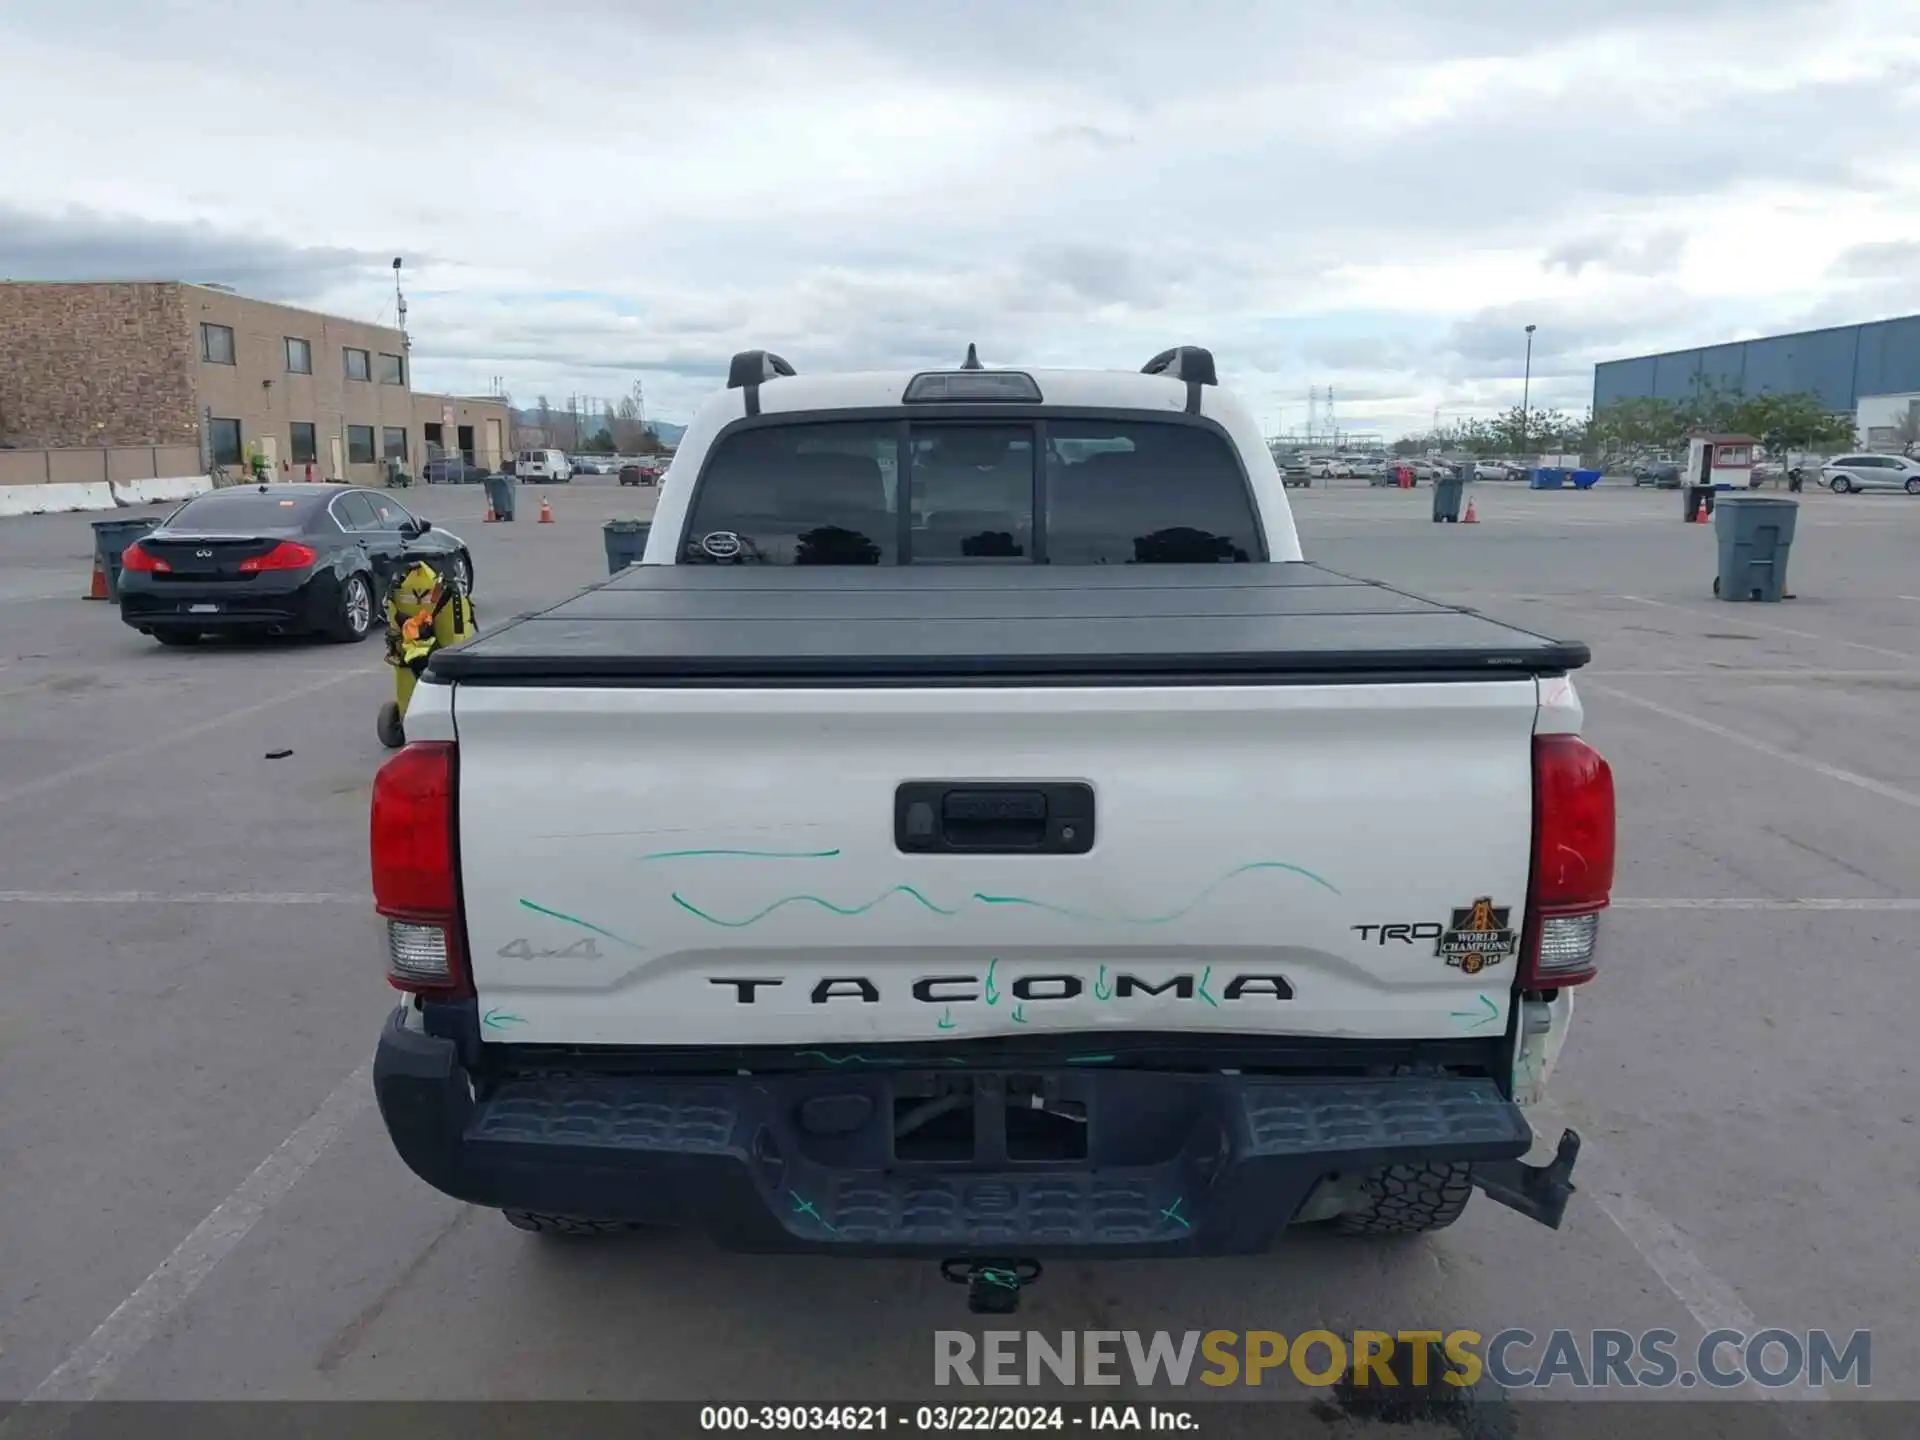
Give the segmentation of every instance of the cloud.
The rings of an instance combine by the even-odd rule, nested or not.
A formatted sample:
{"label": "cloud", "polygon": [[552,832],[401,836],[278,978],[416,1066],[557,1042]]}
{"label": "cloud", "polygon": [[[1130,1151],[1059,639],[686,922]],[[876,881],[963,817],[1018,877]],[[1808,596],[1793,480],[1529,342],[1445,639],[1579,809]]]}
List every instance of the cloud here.
{"label": "cloud", "polygon": [[22,281],[76,279],[127,280],[156,279],[221,282],[266,299],[299,301],[323,296],[341,284],[389,269],[392,256],[336,245],[303,245],[216,227],[209,222],[164,222],[73,207],[51,214],[35,213],[0,200],[0,279]]}
{"label": "cloud", "polygon": [[[43,278],[201,278],[371,318],[391,303],[390,257],[404,254],[421,384],[467,390],[500,373],[517,395],[617,395],[641,380],[651,412],[685,419],[737,349],[770,345],[805,369],[950,364],[974,341],[990,361],[1134,367],[1170,343],[1205,343],[1259,413],[1300,417],[1309,387],[1334,385],[1342,410],[1389,429],[1426,424],[1434,407],[1502,409],[1520,397],[1526,323],[1534,323],[1533,393],[1581,404],[1595,360],[1718,339],[1911,296],[1920,221],[1920,35],[1907,0],[1351,0],[1336,8],[1124,0],[1093,7],[973,0],[963,18],[887,0],[557,1],[533,13],[519,0],[173,0],[16,0],[0,10],[9,81],[0,92],[0,269]],[[554,55],[562,103],[520,104],[533,53]]]}

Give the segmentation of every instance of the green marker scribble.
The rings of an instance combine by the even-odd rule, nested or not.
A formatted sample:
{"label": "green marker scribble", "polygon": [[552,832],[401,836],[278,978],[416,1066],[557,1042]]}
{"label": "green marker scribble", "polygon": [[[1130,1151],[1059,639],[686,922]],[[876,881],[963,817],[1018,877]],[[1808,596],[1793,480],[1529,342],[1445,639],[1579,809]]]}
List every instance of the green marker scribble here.
{"label": "green marker scribble", "polygon": [[1187,903],[1171,911],[1150,916],[1131,916],[1084,911],[1022,896],[975,893],[971,898],[979,903],[996,906],[1017,906],[1037,909],[1080,920],[1151,926],[1164,925],[1184,917],[1200,906],[1222,887],[1239,876],[1260,871],[1278,871],[1298,875],[1337,895],[1340,891],[1322,877],[1302,867],[1285,862],[1259,861],[1237,867],[1204,888]]}
{"label": "green marker scribble", "polygon": [[993,1267],[980,1267],[975,1273],[984,1282],[1008,1289],[1018,1289],[1021,1283],[1017,1273],[1009,1270]]}
{"label": "green marker scribble", "polygon": [[1162,1217],[1176,1222],[1183,1228],[1190,1229],[1191,1225],[1188,1219],[1179,1213],[1184,1201],[1184,1197],[1177,1197],[1171,1206],[1161,1209],[1159,1213]]}
{"label": "green marker scribble", "polygon": [[843,852],[838,848],[815,851],[782,851],[724,848],[696,848],[653,852],[638,857],[639,863],[677,859],[717,857],[729,857],[763,859],[819,859],[839,857]]}
{"label": "green marker scribble", "polygon": [[871,1057],[856,1053],[837,1055],[818,1050],[797,1051],[798,1058],[815,1058],[830,1065],[839,1066],[853,1063],[878,1066],[918,1065],[934,1063],[957,1065],[965,1065],[965,1060],[958,1057],[948,1056],[906,1057]]}
{"label": "green marker scribble", "polygon": [[1210,1006],[1218,1009],[1218,1003],[1212,995],[1208,992],[1207,987],[1211,972],[1211,965],[1203,966],[1203,972],[1196,987],[1197,994]]}
{"label": "green marker scribble", "polygon": [[1093,989],[1096,1000],[1104,1001],[1113,997],[1114,987],[1107,981],[1107,966],[1103,964],[1099,966]]}
{"label": "green marker scribble", "polygon": [[811,1201],[805,1199],[796,1192],[790,1189],[789,1194],[794,1203],[791,1214],[810,1216],[830,1233],[837,1233],[836,1228],[819,1213]]}
{"label": "green marker scribble", "polygon": [[[1258,861],[1239,866],[1205,887],[1186,904],[1165,913],[1143,916],[1108,914],[1076,909],[1031,897],[974,892],[968,900],[986,906],[1025,907],[1089,922],[1150,926],[1166,925],[1187,915],[1210,899],[1219,889],[1237,877],[1261,871],[1293,873],[1338,896],[1339,889],[1314,872],[1288,862]],[[950,908],[934,902],[911,885],[895,885],[868,903],[847,907],[811,894],[788,895],[745,917],[731,920],[708,912],[675,891],[671,898],[686,911],[714,925],[736,929],[750,926],[790,904],[809,903],[846,918],[865,914],[895,894],[906,895],[931,913],[949,918],[959,913],[959,907]],[[813,858],[795,855],[787,858]]]}
{"label": "green marker scribble", "polygon": [[998,957],[992,957],[989,962],[986,973],[984,987],[984,998],[990,1006],[997,1004],[1000,994],[994,978],[998,962]]}
{"label": "green marker scribble", "polygon": [[1479,1011],[1450,1012],[1450,1017],[1462,1022],[1465,1029],[1475,1030],[1499,1017],[1500,1011],[1498,1005],[1486,994],[1482,993],[1476,997],[1483,1008]]}
{"label": "green marker scribble", "polygon": [[1023,1004],[1016,1003],[1010,1013],[1010,1018],[1014,1023],[1021,1024],[1027,1023],[1027,1017],[1025,1013]]}
{"label": "green marker scribble", "polygon": [[1118,1057],[1112,1054],[1072,1055],[1065,1058],[1062,1063],[1069,1065],[1094,1064],[1112,1063]]}
{"label": "green marker scribble", "polygon": [[788,905],[803,903],[814,905],[841,916],[849,917],[863,914],[895,895],[905,895],[933,913],[949,917],[958,912],[937,905],[911,885],[894,885],[866,903],[850,907],[845,907],[818,896],[803,894],[784,897],[743,918],[737,919],[724,918],[705,911],[676,891],[671,893],[671,899],[684,910],[709,923],[731,929],[747,928]]}
{"label": "green marker scribble", "polygon": [[936,1023],[938,1028],[942,1030],[949,1030],[955,1028],[957,1023],[952,1019],[950,1008],[944,1010],[940,1018]]}
{"label": "green marker scribble", "polygon": [[492,1029],[503,1029],[513,1025],[523,1025],[528,1023],[524,1018],[498,1009],[494,1009],[486,1012],[482,1019],[483,1028]]}
{"label": "green marker scribble", "polygon": [[606,929],[578,917],[537,904],[522,897],[518,902],[520,906],[536,913],[574,925],[614,941],[632,950],[643,952],[648,948]]}

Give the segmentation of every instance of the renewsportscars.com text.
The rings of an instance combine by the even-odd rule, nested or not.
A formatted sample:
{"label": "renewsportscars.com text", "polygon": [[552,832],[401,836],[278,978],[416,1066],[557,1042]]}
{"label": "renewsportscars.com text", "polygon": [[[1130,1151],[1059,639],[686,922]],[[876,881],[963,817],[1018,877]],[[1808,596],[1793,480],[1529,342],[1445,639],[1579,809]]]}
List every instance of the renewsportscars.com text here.
{"label": "renewsportscars.com text", "polygon": [[1102,1385],[1169,1386],[1257,1386],[1291,1379],[1311,1388],[1347,1381],[1357,1386],[1475,1385],[1483,1376],[1507,1390],[1565,1385],[1580,1389],[1780,1388],[1871,1384],[1871,1332],[1715,1330],[1687,1348],[1671,1330],[1554,1330],[1544,1335],[1517,1328],[1486,1334],[1474,1330],[1308,1331],[1290,1336],[1274,1331],[1092,1331],[1047,1333],[1035,1331],[934,1331],[934,1382],[940,1386]]}

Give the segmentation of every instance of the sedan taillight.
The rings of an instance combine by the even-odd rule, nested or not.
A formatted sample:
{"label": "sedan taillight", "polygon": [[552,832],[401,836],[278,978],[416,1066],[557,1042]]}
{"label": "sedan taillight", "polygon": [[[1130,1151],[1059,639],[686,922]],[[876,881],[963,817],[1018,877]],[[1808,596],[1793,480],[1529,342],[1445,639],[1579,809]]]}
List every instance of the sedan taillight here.
{"label": "sedan taillight", "polygon": [[243,560],[236,566],[240,574],[251,574],[266,571],[298,570],[310,567],[317,562],[317,551],[298,542],[282,541],[264,555]]}
{"label": "sedan taillight", "polygon": [[121,556],[121,568],[123,572],[142,573],[170,572],[172,568],[168,562],[151,554],[137,540],[126,547]]}

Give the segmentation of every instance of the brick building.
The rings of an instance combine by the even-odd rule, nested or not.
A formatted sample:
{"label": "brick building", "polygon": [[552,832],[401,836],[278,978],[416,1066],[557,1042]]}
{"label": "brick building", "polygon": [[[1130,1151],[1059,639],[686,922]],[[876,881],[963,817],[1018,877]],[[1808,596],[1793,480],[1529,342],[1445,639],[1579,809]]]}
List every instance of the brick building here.
{"label": "brick building", "polygon": [[[505,401],[415,393],[401,331],[243,297],[226,288],[173,282],[0,284],[0,442],[46,453],[45,478],[55,478],[55,455],[71,469],[73,452],[98,452],[102,464],[124,447],[197,447],[196,470],[209,463],[237,466],[256,448],[278,471],[365,482],[378,481],[391,458],[417,475],[427,459],[457,449],[491,470],[504,458],[512,435]],[[23,473],[0,478],[32,483],[23,457],[0,450],[0,465]]]}

